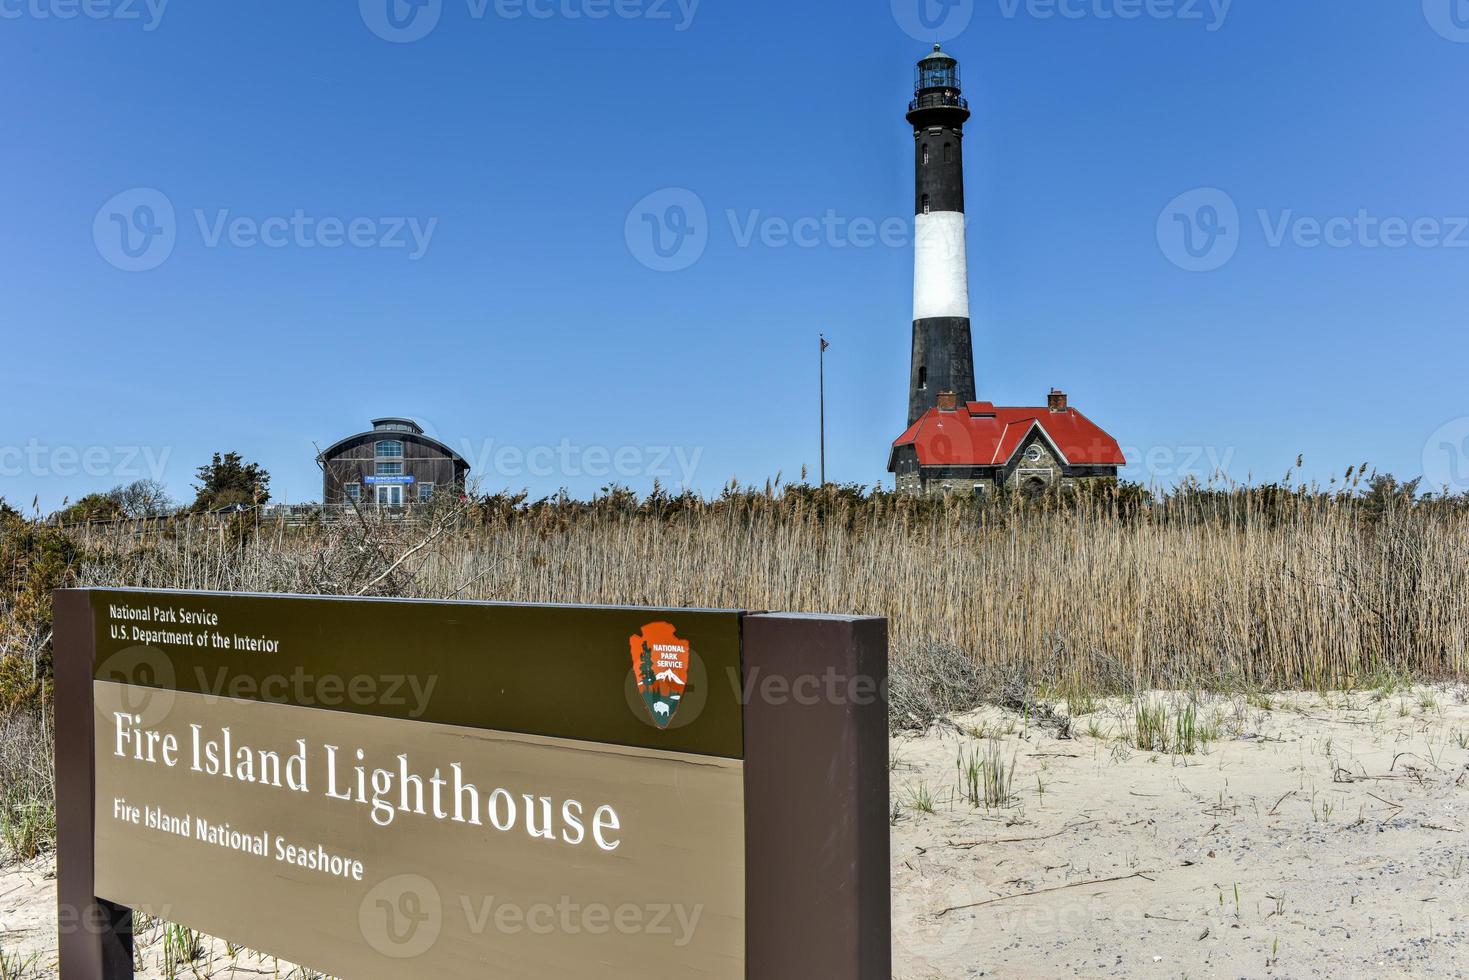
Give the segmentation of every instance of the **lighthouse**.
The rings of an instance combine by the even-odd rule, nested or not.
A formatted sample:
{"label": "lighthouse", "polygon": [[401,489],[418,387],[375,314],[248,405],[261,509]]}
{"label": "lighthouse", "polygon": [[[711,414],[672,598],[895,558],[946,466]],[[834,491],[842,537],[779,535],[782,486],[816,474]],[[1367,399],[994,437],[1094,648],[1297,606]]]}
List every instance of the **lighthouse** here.
{"label": "lighthouse", "polygon": [[959,63],[936,44],[932,53],[917,64],[915,94],[906,116],[915,137],[916,173],[915,269],[912,354],[908,419],[910,426],[938,403],[939,394],[953,393],[960,404],[975,400],[976,390],[970,324],[965,228],[963,157],[963,126],[971,114],[961,93]]}
{"label": "lighthouse", "polygon": [[915,92],[906,117],[914,131],[916,158],[916,193],[914,311],[908,427],[893,443],[887,464],[899,493],[919,495],[969,494],[980,495],[1013,491],[1029,496],[1074,491],[1086,485],[1115,484],[1126,459],[1117,441],[1071,405],[1066,392],[1052,388],[1043,406],[1007,407],[977,400],[969,311],[962,153],[963,126],[971,114],[961,92],[958,62],[935,45],[933,52],[918,63]]}

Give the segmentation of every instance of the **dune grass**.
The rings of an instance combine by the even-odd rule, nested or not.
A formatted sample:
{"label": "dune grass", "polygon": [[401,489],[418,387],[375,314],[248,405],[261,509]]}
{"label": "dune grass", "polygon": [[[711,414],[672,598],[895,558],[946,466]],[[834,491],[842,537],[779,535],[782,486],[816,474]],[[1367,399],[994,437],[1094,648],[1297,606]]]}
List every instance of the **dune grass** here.
{"label": "dune grass", "polygon": [[174,588],[396,595],[513,601],[727,607],[867,614],[889,618],[893,663],[928,677],[923,697],[940,698],[1016,674],[1083,707],[1091,694],[1235,684],[1252,690],[1350,688],[1392,677],[1463,677],[1469,656],[1469,510],[1462,499],[1425,502],[1393,483],[1372,493],[1267,487],[1216,492],[1196,489],[1159,498],[1119,490],[1065,501],[925,502],[843,488],[736,491],[712,501],[662,495],[640,501],[619,491],[591,503],[494,497],[456,506],[440,521],[363,520],[301,526],[264,522],[243,528],[193,520],[82,534],[82,579],[86,583]]}

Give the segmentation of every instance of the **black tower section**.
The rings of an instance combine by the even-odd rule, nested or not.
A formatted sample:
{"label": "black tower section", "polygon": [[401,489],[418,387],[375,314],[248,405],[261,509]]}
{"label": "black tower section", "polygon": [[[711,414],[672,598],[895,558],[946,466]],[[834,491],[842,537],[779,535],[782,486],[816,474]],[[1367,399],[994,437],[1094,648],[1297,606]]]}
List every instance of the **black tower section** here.
{"label": "black tower section", "polygon": [[967,100],[961,97],[959,63],[936,46],[933,53],[918,63],[914,96],[906,116],[914,131],[916,180],[915,293],[909,411],[909,425],[936,405],[940,392],[953,391],[961,402],[975,400],[976,390],[969,315],[964,226],[963,126],[970,116]]}

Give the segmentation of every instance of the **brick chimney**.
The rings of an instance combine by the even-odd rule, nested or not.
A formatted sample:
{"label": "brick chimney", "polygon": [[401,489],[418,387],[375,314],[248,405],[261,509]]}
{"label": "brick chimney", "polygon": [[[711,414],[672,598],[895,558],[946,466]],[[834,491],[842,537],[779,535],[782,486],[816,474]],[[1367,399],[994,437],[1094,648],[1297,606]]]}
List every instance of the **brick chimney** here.
{"label": "brick chimney", "polygon": [[957,410],[957,394],[952,391],[940,392],[937,398],[937,408],[942,412],[953,412]]}
{"label": "brick chimney", "polygon": [[1068,398],[1065,392],[1059,389],[1052,388],[1048,397],[1048,406],[1050,411],[1054,413],[1060,413],[1068,410]]}

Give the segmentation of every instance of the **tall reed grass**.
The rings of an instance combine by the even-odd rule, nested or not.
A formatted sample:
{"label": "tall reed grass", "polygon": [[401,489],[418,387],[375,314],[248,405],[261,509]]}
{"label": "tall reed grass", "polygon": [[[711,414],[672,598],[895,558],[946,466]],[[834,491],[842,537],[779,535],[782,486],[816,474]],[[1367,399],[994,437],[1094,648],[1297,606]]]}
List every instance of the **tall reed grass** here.
{"label": "tall reed grass", "polygon": [[1256,687],[1352,687],[1384,675],[1462,676],[1469,665],[1469,514],[1462,500],[1424,501],[1387,479],[1370,494],[1270,487],[1214,492],[1194,488],[1159,499],[1124,488],[1059,501],[920,501],[844,488],[730,491],[714,501],[659,495],[640,501],[619,490],[591,503],[500,497],[458,503],[423,521],[357,520],[328,524],[160,522],[140,527],[82,532],[83,581],[92,585],[423,596],[490,600],[780,609],[878,615],[890,619],[894,665],[937,657],[1084,692],[1238,683]]}

